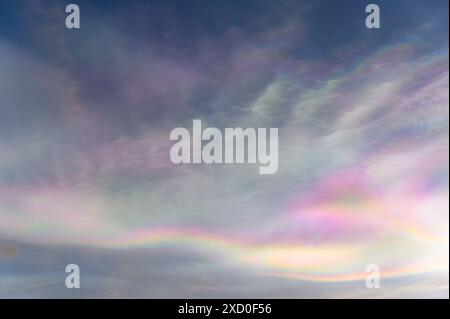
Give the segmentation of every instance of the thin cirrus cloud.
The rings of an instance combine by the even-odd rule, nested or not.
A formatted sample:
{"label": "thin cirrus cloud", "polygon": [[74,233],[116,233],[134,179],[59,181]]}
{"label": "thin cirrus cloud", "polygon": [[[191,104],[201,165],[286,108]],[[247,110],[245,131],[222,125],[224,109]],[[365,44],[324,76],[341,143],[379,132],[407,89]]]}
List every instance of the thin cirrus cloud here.
{"label": "thin cirrus cloud", "polygon": [[[0,129],[0,237],[3,243],[0,264],[1,296],[67,296],[61,273],[66,264],[79,260],[87,288],[76,296],[125,297],[247,297],[251,296],[300,297],[391,297],[406,296],[448,297],[448,41],[445,35],[446,17],[431,24],[425,18],[409,33],[399,22],[395,33],[381,29],[382,36],[360,29],[333,31],[325,44],[316,38],[331,26],[325,20],[321,26],[314,18],[323,11],[319,4],[304,2],[270,5],[254,1],[247,6],[235,3],[212,9],[197,3],[185,15],[181,4],[141,4],[124,11],[117,1],[102,16],[102,8],[82,3],[82,29],[73,32],[53,26],[64,13],[55,1],[49,10],[34,10],[47,23],[36,29],[37,21],[28,18],[32,8],[18,4],[22,14],[16,24],[35,27],[28,36],[14,36],[7,30],[0,37],[0,94],[2,115]],[[203,126],[228,127],[279,127],[279,170],[275,175],[261,176],[254,165],[175,165],[170,162],[170,130],[177,126],[191,127],[193,118],[201,118]],[[364,285],[367,264],[379,264],[384,279],[382,291],[368,291]],[[236,11],[235,20],[222,16]],[[153,283],[142,288],[142,280]],[[159,27],[159,33],[148,27]]]}

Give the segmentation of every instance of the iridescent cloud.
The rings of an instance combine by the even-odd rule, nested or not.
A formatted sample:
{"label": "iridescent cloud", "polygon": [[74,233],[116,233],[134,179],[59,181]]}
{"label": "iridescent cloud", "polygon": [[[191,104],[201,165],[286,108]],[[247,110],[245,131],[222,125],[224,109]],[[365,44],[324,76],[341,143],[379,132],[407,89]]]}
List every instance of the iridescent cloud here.
{"label": "iridescent cloud", "polygon": [[[338,34],[334,45],[316,43],[313,38],[329,30],[313,21],[315,4],[295,4],[265,5],[260,16],[232,6],[216,10],[242,11],[235,22],[227,20],[210,21],[213,10],[197,14],[209,21],[212,29],[186,16],[179,21],[169,17],[178,10],[161,4],[145,7],[154,19],[148,22],[136,5],[125,12],[115,6],[108,16],[95,15],[102,11],[93,5],[78,36],[57,28],[41,28],[18,44],[0,33],[0,108],[4,116],[0,123],[0,239],[17,248],[10,265],[22,265],[20,246],[34,245],[56,251],[73,247],[116,255],[144,250],[146,255],[158,252],[162,261],[185,252],[203,257],[214,275],[226,269],[253,276],[261,286],[263,279],[309,282],[325,290],[321,284],[363,283],[367,264],[377,264],[399,294],[415,294],[402,286],[401,279],[426,285],[421,275],[442,279],[448,297],[448,197],[448,39],[442,33],[448,18],[434,25],[418,24],[414,38],[398,24],[398,33],[378,35],[359,30],[350,41],[345,34]],[[260,176],[251,165],[173,165],[169,157],[171,128],[190,125],[195,117],[214,127],[279,127],[279,171],[270,177]],[[200,265],[179,260],[173,274],[175,278],[198,280]],[[23,285],[13,270],[0,268],[0,273],[10,288]],[[49,26],[63,13],[56,11],[40,13]],[[151,277],[164,278],[164,267],[148,270]],[[159,23],[162,30],[157,35],[147,30],[148,24]],[[37,268],[36,281],[54,282]],[[87,270],[94,277],[95,253]],[[109,281],[124,274],[119,270],[108,275]],[[204,286],[214,289],[214,280],[204,280]],[[340,296],[331,287],[326,296]],[[441,282],[429,290],[441,292]],[[137,21],[129,27],[121,19]],[[32,40],[45,39],[39,45]],[[176,294],[167,285],[168,294]],[[20,295],[21,289],[9,289]],[[367,296],[359,292],[350,296]]]}

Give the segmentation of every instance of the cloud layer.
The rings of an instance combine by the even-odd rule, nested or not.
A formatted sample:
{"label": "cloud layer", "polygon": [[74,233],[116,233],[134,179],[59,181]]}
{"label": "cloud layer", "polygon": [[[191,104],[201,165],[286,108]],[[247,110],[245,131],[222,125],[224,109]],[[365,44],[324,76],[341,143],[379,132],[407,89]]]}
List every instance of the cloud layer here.
{"label": "cloud layer", "polygon": [[[16,30],[29,30],[26,36],[13,34],[10,28],[0,34],[0,219],[0,297],[96,297],[448,297],[448,101],[448,16],[438,15],[431,23],[427,16],[449,5],[439,1],[434,7],[409,9],[416,19],[414,29],[405,28],[411,23],[404,15],[398,22],[386,13],[386,22],[378,34],[355,23],[364,18],[363,4],[356,0],[342,19],[350,22],[330,35],[331,22],[318,23],[317,16],[331,14],[326,4],[303,2],[282,2],[270,5],[259,1],[224,4],[215,7],[196,1],[188,8],[177,2],[136,3],[125,10],[121,1],[104,7],[80,3],[83,18],[81,30],[66,30],[61,23],[65,13],[57,0],[47,7],[25,3],[9,8],[18,18]],[[191,127],[193,118],[213,127],[279,127],[279,169],[275,175],[259,175],[254,165],[174,165],[169,158],[171,128]],[[81,264],[85,288],[71,296],[64,287],[64,268],[67,263]],[[376,292],[365,289],[365,266],[376,263],[382,271],[383,289]],[[398,6],[385,4],[384,11],[404,12],[401,2]]]}

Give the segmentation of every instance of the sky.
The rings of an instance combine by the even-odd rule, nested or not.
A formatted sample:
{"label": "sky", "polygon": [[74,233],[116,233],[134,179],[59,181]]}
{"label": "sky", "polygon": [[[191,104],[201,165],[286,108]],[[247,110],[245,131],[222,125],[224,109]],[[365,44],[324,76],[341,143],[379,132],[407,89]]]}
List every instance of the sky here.
{"label": "sky", "polygon": [[[365,8],[369,1],[358,0],[332,1],[257,0],[223,1],[72,1],[80,6],[81,29],[65,28],[65,6],[71,2],[54,0],[0,0],[0,298],[449,298],[449,104],[448,0],[371,1],[381,8],[381,29],[367,29]],[[278,128],[278,172],[261,176],[254,164],[173,164],[170,159],[170,131],[177,127],[192,128],[193,119],[200,119],[204,127]],[[65,285],[67,264],[79,264],[82,287],[68,290]],[[367,265],[380,267],[380,288],[366,288]]]}

